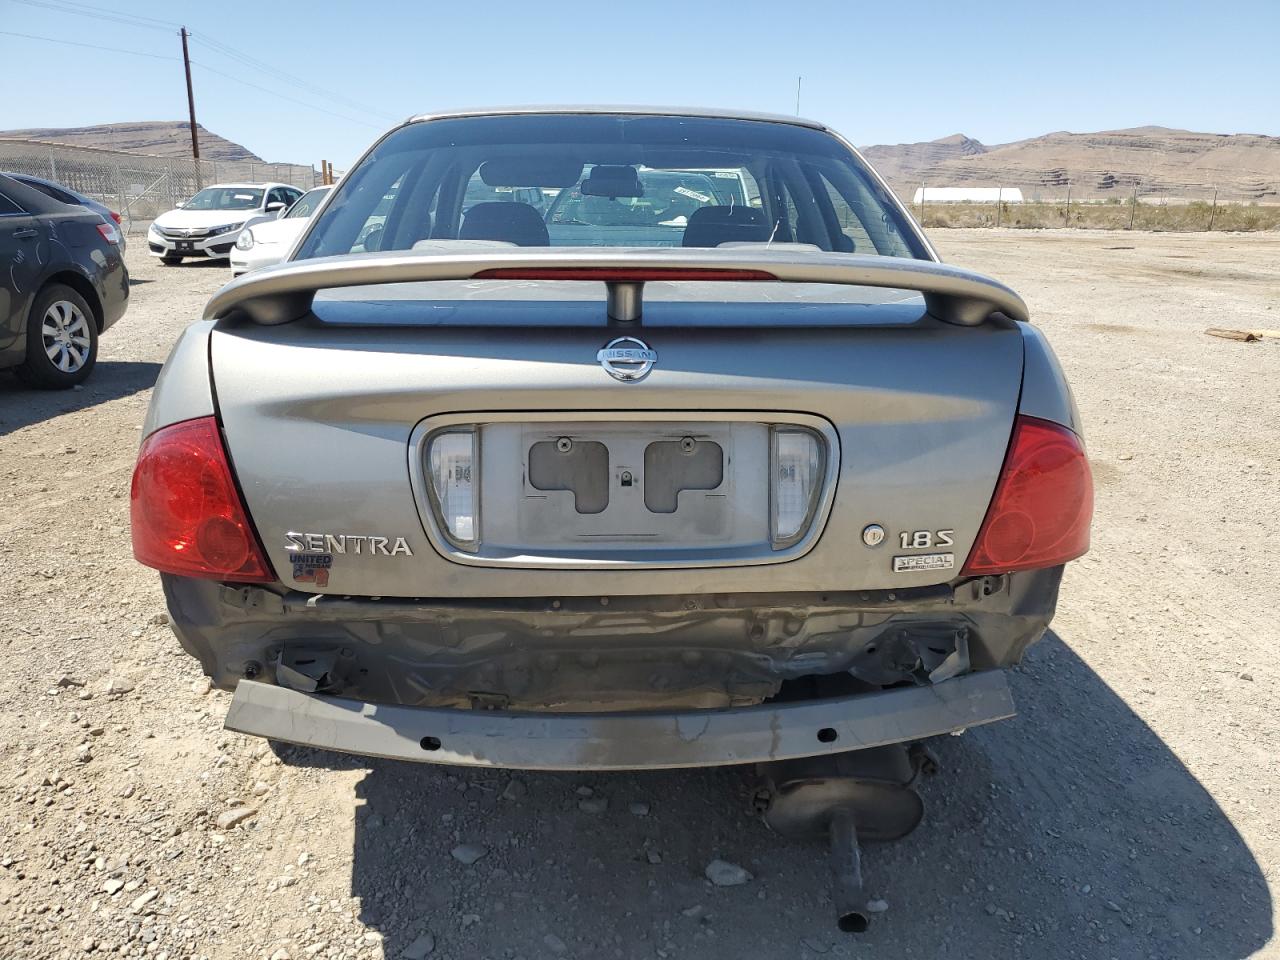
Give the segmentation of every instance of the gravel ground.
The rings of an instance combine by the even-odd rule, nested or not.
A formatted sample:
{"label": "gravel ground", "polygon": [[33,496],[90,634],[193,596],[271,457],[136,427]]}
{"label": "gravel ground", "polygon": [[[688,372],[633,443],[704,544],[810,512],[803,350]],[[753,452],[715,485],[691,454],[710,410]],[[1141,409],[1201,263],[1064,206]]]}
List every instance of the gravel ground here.
{"label": "gravel ground", "polygon": [[[947,257],[1006,279],[1025,295],[1069,371],[1087,428],[1099,493],[1093,552],[1067,573],[1055,628],[1011,677],[1021,716],[937,745],[945,770],[926,784],[927,820],[905,841],[868,850],[864,865],[888,911],[857,939],[834,931],[823,848],[779,841],[750,816],[748,777],[740,770],[600,776],[463,772],[293,750],[284,763],[262,743],[220,730],[229,697],[209,687],[167,629],[157,578],[130,559],[127,486],[150,388],[174,337],[229,274],[222,264],[163,268],[133,245],[134,301],[126,318],[104,337],[98,370],[83,391],[40,395],[0,376],[0,782],[0,956],[8,960],[111,954],[163,958],[446,957],[450,958],[1065,957],[1229,958],[1280,955],[1272,939],[1280,837],[1276,669],[1280,506],[1280,340],[1247,344],[1204,337],[1206,326],[1280,328],[1280,237],[984,231],[935,233]],[[713,886],[703,873],[716,858],[745,868],[752,878],[737,886]]]}

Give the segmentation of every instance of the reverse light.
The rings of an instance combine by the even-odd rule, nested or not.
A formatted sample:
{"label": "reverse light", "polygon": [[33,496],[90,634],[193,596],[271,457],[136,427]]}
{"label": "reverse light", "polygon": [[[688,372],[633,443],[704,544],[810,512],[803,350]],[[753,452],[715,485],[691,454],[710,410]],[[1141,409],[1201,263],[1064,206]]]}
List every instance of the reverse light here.
{"label": "reverse light", "polygon": [[133,476],[131,492],[131,519],[134,556],[140,563],[165,572],[192,577],[239,582],[270,582],[275,580],[237,490],[214,416],[180,422],[156,431],[143,442]]}
{"label": "reverse light", "polygon": [[1055,423],[1019,415],[995,493],[962,574],[967,575],[997,574],[1056,566],[1083,555],[1088,550],[1093,501],[1093,487],[1089,464],[1081,440],[1074,432]]}
{"label": "reverse light", "polygon": [[477,433],[474,428],[440,432],[430,439],[426,457],[434,508],[448,538],[460,547],[474,547],[478,544],[478,479]]}
{"label": "reverse light", "polygon": [[121,235],[117,226],[113,223],[105,221],[96,225],[96,229],[106,242],[115,245],[119,243]]}
{"label": "reverse light", "polygon": [[818,492],[824,472],[824,452],[820,439],[809,430],[792,428],[774,427],[771,440],[771,536],[775,549],[788,546],[800,539],[808,527],[814,511]]}

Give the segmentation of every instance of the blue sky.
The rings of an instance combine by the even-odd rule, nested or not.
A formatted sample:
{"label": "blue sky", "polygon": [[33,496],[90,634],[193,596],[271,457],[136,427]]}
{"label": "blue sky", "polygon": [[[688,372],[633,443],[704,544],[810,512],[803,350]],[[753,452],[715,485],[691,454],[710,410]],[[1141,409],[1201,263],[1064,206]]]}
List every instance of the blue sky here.
{"label": "blue sky", "polygon": [[[177,24],[191,30],[197,114],[201,124],[273,161],[349,163],[381,130],[408,114],[455,106],[581,102],[695,104],[794,113],[797,75],[802,75],[801,113],[830,123],[858,144],[927,140],[961,131],[992,144],[1059,130],[1087,131],[1154,124],[1210,131],[1280,134],[1280,0],[1244,2],[968,2],[867,3],[794,0],[695,2],[401,2],[298,0],[188,2],[137,0],[0,0],[0,60],[6,76],[0,102],[0,129],[186,117]],[[73,46],[20,36],[16,33],[92,45]]]}

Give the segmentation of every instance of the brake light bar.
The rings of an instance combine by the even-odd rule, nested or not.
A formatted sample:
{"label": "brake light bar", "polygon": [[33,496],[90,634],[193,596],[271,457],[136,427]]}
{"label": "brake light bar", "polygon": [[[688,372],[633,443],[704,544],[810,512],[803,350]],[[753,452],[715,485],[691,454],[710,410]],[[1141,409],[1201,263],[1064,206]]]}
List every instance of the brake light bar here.
{"label": "brake light bar", "polygon": [[485,269],[475,274],[475,279],[593,281],[602,282],[639,283],[651,281],[703,281],[707,282],[778,281],[777,276],[764,270],[748,269],[664,268],[649,268],[631,269],[604,267],[514,267]]}

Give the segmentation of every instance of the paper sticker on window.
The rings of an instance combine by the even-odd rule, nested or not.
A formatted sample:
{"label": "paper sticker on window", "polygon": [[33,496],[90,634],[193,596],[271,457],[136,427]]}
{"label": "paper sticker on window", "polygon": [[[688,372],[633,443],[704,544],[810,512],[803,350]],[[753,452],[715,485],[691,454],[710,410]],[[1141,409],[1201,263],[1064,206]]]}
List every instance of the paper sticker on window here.
{"label": "paper sticker on window", "polygon": [[252,201],[256,199],[253,194],[238,193],[233,195],[234,199],[239,200],[243,200]]}
{"label": "paper sticker on window", "polygon": [[682,186],[677,186],[673,192],[696,200],[703,203],[709,203],[712,198],[708,195],[697,192]]}

